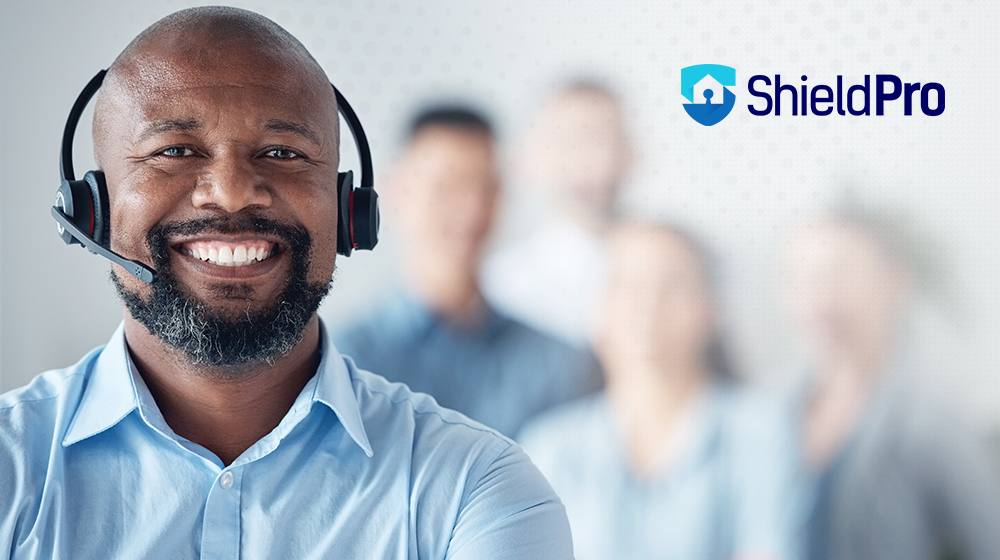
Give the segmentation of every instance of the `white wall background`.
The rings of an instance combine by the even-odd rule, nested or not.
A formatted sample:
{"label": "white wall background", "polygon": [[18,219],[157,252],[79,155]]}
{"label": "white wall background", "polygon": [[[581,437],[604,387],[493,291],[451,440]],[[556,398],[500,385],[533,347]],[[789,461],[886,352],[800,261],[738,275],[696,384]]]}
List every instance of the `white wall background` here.
{"label": "white wall background", "polygon": [[[642,155],[627,197],[628,204],[649,213],[681,219],[704,231],[727,258],[738,345],[754,371],[772,371],[793,356],[773,301],[774,250],[792,222],[828,200],[833,185],[859,180],[867,198],[905,209],[928,228],[946,250],[958,295],[945,309],[960,324],[961,360],[940,374],[940,388],[961,397],[980,420],[1000,427],[1000,201],[995,171],[998,147],[996,95],[1000,4],[989,1],[772,1],[765,2],[536,0],[476,1],[299,0],[279,2],[232,2],[275,19],[303,41],[350,100],[366,125],[378,172],[392,157],[400,124],[414,106],[438,96],[473,100],[494,111],[506,140],[516,139],[540,94],[557,79],[583,72],[606,76],[621,87]],[[44,369],[68,365],[93,346],[103,343],[120,319],[121,310],[106,279],[108,264],[82,250],[61,245],[48,212],[57,184],[56,160],[61,129],[70,105],[82,86],[148,24],[175,10],[204,2],[115,0],[65,1],[4,2],[0,13],[0,391],[16,388]],[[805,73],[811,83],[860,82],[864,74],[891,73],[911,82],[940,81],[947,89],[947,109],[941,117],[904,116],[898,103],[883,117],[752,117],[747,110],[746,79],[757,72],[795,82]],[[730,117],[711,129],[694,123],[681,108],[680,68],[697,63],[720,63],[737,68],[737,105]],[[321,313],[334,324],[355,316],[376,296],[392,266],[392,238],[375,252],[342,260],[337,285]],[[93,165],[85,126],[78,147],[78,172]],[[345,143],[345,168],[355,158]],[[519,214],[509,213],[507,232]]]}

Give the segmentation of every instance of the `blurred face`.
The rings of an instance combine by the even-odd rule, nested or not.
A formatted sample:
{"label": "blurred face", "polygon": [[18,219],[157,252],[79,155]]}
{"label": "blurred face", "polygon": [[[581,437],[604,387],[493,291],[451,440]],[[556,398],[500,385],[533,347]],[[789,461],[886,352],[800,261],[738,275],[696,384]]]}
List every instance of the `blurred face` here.
{"label": "blurred face", "polygon": [[99,160],[107,176],[111,208],[111,246],[126,257],[154,264],[159,278],[151,287],[126,274],[116,274],[116,284],[133,317],[166,342],[184,349],[197,364],[230,365],[266,359],[290,350],[325,293],[334,268],[337,217],[336,176],[338,161],[336,107],[325,78],[307,65],[255,51],[246,45],[226,45],[205,37],[204,56],[193,56],[175,43],[200,41],[196,35],[155,40],[122,68],[102,93],[102,117],[96,125]]}
{"label": "blurred face", "polygon": [[529,154],[538,175],[546,186],[557,189],[591,207],[601,209],[610,208],[631,161],[631,154],[620,109],[615,101],[601,94],[586,92],[565,93],[552,100],[540,116],[537,134]]}
{"label": "blurred face", "polygon": [[401,234],[401,241],[409,252],[421,255],[416,265],[455,267],[465,270],[477,268],[485,241],[492,226],[499,189],[493,142],[489,137],[481,133],[432,126],[418,133],[404,153],[393,174],[391,188],[386,194]]}
{"label": "blurred face", "polygon": [[897,320],[906,298],[905,283],[900,272],[894,267],[866,235],[846,225],[827,222],[808,227],[790,246],[786,256],[786,300],[793,318],[806,337],[809,344],[823,359],[836,360],[860,356],[867,358],[873,350],[884,349],[890,342]]}
{"label": "blurred face", "polygon": [[684,240],[670,233],[650,228],[628,228],[614,236],[610,250],[612,257],[612,273],[606,298],[601,337],[597,345],[603,359],[628,363],[639,362],[661,368],[702,366],[715,327],[712,300],[701,263]]}

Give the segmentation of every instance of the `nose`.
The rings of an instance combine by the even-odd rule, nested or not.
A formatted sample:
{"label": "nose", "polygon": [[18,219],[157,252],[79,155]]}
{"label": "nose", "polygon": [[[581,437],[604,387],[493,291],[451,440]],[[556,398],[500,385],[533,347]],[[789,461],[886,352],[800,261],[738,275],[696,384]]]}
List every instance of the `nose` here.
{"label": "nose", "polygon": [[252,161],[248,161],[236,154],[223,154],[216,156],[201,176],[192,196],[193,205],[198,208],[213,208],[235,213],[249,207],[268,208],[272,202],[271,193],[262,176],[255,171]]}

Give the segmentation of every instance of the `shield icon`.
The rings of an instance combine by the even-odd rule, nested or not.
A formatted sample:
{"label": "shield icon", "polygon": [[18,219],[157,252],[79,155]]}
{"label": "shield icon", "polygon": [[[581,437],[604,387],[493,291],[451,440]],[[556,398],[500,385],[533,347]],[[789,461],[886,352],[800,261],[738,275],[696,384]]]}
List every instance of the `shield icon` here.
{"label": "shield icon", "polygon": [[735,104],[735,95],[729,87],[735,86],[735,69],[724,65],[707,64],[686,67],[681,70],[681,84],[682,94],[688,102],[683,104],[686,111],[695,121],[705,126],[715,125],[729,115]]}

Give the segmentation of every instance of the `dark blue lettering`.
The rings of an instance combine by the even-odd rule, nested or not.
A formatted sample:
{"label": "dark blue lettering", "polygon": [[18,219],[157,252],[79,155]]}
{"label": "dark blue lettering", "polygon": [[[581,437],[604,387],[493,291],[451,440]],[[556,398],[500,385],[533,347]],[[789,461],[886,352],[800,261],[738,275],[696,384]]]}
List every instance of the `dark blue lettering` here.
{"label": "dark blue lettering", "polygon": [[[937,116],[943,113],[945,109],[945,92],[944,88],[941,84],[932,82],[924,85],[921,89],[921,109],[924,114],[930,116]],[[937,91],[937,107],[932,110],[929,106],[929,94],[931,90]]]}
{"label": "dark blue lettering", "polygon": [[[876,115],[880,116],[884,115],[884,102],[888,100],[894,100],[899,98],[903,91],[902,82],[897,76],[891,75],[880,74],[876,76],[876,92],[875,96],[876,104]],[[885,88],[886,83],[894,84],[891,93],[886,93]]]}
{"label": "dark blue lettering", "polygon": [[786,90],[792,94],[792,115],[795,116],[798,114],[797,109],[797,91],[794,85],[782,85],[780,75],[775,75],[775,115],[780,117],[780,109],[781,93]]}
{"label": "dark blue lettering", "polygon": [[[829,86],[823,85],[818,85],[813,88],[811,95],[811,108],[814,115],[825,116],[831,114],[833,111],[833,107],[829,107],[822,109],[817,107],[817,103],[831,103],[833,100],[833,91]],[[826,93],[825,97],[819,97],[816,93],[821,91]]]}
{"label": "dark blue lettering", "polygon": [[754,86],[755,81],[762,80],[766,85],[771,86],[771,81],[767,76],[761,75],[755,75],[750,78],[748,84],[749,93],[752,95],[766,100],[766,108],[763,110],[759,110],[755,109],[754,105],[748,105],[748,108],[751,113],[756,116],[762,116],[770,114],[772,107],[772,99],[769,93],[757,91]]}
{"label": "dark blue lettering", "polygon": [[[865,74],[864,85],[855,85],[850,87],[847,91],[847,108],[849,113],[855,116],[866,115],[866,116],[870,115],[869,100],[869,96],[870,76]],[[853,102],[854,100],[854,94],[857,90],[863,93],[864,104],[863,109],[855,111]]]}

